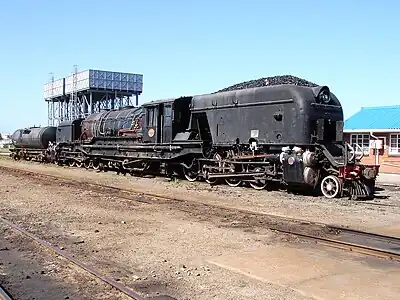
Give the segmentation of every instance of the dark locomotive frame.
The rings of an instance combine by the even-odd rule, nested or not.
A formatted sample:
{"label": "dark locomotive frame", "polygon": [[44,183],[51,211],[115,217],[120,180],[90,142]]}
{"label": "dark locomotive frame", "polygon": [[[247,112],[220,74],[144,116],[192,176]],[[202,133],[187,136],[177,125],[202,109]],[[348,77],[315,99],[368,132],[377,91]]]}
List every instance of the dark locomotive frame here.
{"label": "dark locomotive frame", "polygon": [[[379,166],[361,164],[352,147],[343,140],[343,113],[341,103],[327,86],[310,87],[284,84],[273,86],[252,88],[204,95],[174,98],[150,102],[137,107],[129,107],[92,114],[86,118],[62,122],[56,127],[18,129],[13,136],[14,148],[11,155],[16,159],[24,158],[104,170],[109,170],[136,175],[165,173],[170,176],[181,174],[189,181],[203,179],[212,185],[223,180],[230,186],[238,186],[245,182],[255,189],[264,189],[270,181],[284,183],[288,190],[320,190],[326,198],[346,196],[355,197],[373,197]],[[54,132],[53,136],[43,136],[39,134]]]}

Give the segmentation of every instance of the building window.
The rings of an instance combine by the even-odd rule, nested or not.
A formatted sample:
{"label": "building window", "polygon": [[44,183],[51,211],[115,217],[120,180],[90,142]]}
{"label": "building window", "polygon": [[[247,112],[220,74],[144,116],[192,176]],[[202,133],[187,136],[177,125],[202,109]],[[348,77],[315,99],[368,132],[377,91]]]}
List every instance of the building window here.
{"label": "building window", "polygon": [[388,153],[392,155],[400,155],[400,134],[390,134],[390,141]]}
{"label": "building window", "polygon": [[[364,156],[368,156],[369,154],[369,144],[370,138],[369,134],[351,134],[350,138],[350,142],[351,146],[355,149],[356,154],[359,155],[362,153],[360,148],[361,146]],[[356,146],[358,145],[359,147]]]}

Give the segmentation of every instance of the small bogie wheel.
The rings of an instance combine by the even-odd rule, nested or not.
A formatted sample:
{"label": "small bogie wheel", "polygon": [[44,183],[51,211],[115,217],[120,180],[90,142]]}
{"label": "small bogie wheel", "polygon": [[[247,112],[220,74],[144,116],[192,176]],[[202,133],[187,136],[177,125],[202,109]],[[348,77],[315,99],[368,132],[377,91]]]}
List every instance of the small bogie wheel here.
{"label": "small bogie wheel", "polygon": [[328,175],[322,180],[321,185],[321,191],[323,195],[327,198],[331,199],[336,197],[340,194],[342,187],[341,182],[339,178],[333,175]]}

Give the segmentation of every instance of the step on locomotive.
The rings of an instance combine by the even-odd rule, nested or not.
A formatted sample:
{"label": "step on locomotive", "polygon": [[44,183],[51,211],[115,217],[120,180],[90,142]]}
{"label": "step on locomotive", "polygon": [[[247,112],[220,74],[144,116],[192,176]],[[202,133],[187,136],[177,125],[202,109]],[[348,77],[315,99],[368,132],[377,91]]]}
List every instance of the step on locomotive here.
{"label": "step on locomotive", "polygon": [[58,126],[18,129],[12,136],[14,146],[11,155],[14,159],[32,159],[64,165],[83,167],[101,170],[115,170],[120,173],[142,176],[146,174],[180,174],[190,181],[203,180],[213,185],[223,181],[230,186],[248,185],[257,190],[265,189],[269,183],[277,182],[284,185],[288,190],[305,191],[316,191],[328,198],[343,197],[373,197],[379,166],[362,164],[356,150],[343,140],[343,110],[340,102],[327,86],[303,86],[292,84],[275,85],[241,89],[194,96],[186,96],[149,102],[137,107],[125,107],[121,109],[100,111],[85,118],[61,122]]}

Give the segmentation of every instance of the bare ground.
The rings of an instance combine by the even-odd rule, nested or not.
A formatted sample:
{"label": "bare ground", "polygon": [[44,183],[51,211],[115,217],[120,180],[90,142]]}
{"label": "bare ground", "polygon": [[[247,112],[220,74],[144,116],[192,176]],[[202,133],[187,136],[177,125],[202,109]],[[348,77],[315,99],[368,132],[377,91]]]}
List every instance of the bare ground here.
{"label": "bare ground", "polygon": [[[299,243],[295,239],[276,234],[254,223],[238,226],[234,216],[222,217],[205,211],[201,214],[177,210],[171,205],[140,203],[85,190],[75,189],[55,183],[45,184],[33,178],[18,178],[6,173],[0,173],[0,215],[22,225],[30,231],[64,249],[84,262],[94,266],[123,283],[148,295],[166,294],[180,299],[312,299],[306,295],[282,286],[250,279],[246,276],[207,264],[209,258],[225,257],[260,249]],[[11,166],[80,180],[100,183],[185,198],[204,203],[216,203],[256,211],[343,225],[364,229],[374,228],[379,231],[399,223],[399,191],[385,191],[391,198],[381,201],[398,207],[369,206],[346,200],[329,201],[325,199],[286,194],[278,191],[256,191],[246,188],[232,188],[224,186],[211,187],[204,183],[168,182],[162,178],[140,178],[117,176],[111,173],[98,173],[81,169],[73,169],[4,160],[0,160],[0,165]],[[26,269],[36,270],[34,266],[16,259],[11,259],[0,250],[1,261],[21,261],[13,269],[6,264],[1,265],[4,274],[0,282],[13,291],[18,285],[25,286],[29,282],[22,277]],[[70,280],[74,269],[67,269],[70,275],[55,279],[52,289],[56,291],[63,282],[65,294],[78,290],[87,295],[93,292],[93,286],[81,283],[85,280]],[[100,294],[107,298],[107,290],[100,290]],[[97,296],[93,298],[81,296],[85,299],[102,299]],[[43,296],[39,299],[54,299]],[[44,261],[52,260],[45,256]]]}
{"label": "bare ground", "polygon": [[84,272],[74,265],[69,263],[61,257],[56,257],[42,248],[38,247],[36,243],[16,232],[10,229],[2,223],[0,223],[0,285],[6,287],[7,291],[12,293],[13,299],[124,299],[130,299],[108,285]]}
{"label": "bare ground", "polygon": [[[240,229],[220,228],[208,220],[198,221],[186,213],[172,210],[161,205],[148,205],[87,192],[76,191],[60,186],[47,186],[44,190],[41,185],[27,178],[23,179],[0,173],[2,185],[8,192],[2,193],[0,197],[1,208],[0,213],[8,219],[22,225],[31,232],[35,233],[58,247],[62,247],[77,258],[90,265],[98,266],[103,272],[141,292],[149,295],[166,294],[181,299],[242,299],[249,296],[254,299],[308,299],[288,289],[255,281],[245,281],[242,276],[204,264],[205,258],[251,250],[270,244],[281,243],[281,238],[266,230],[246,232]],[[19,276],[27,266],[23,263],[19,268],[2,270],[9,282],[20,281]],[[71,282],[71,288],[86,290],[89,295],[93,289]],[[12,292],[15,290],[6,283],[6,288]]]}
{"label": "bare ground", "polygon": [[[162,195],[167,195],[206,203],[224,205],[235,208],[247,209],[253,211],[302,219],[312,221],[349,226],[356,229],[373,230],[380,232],[382,228],[396,224],[400,226],[400,222],[398,218],[400,211],[400,190],[395,188],[387,188],[380,193],[380,197],[373,201],[376,204],[393,205],[393,207],[367,204],[362,201],[356,201],[345,199],[335,199],[331,200],[321,197],[317,197],[289,194],[284,191],[268,190],[258,191],[245,187],[232,188],[226,185],[210,186],[203,182],[189,182],[182,180],[168,182],[165,178],[160,177],[154,178],[145,178],[117,175],[111,172],[105,172],[98,173],[92,170],[64,167],[27,162],[16,162],[0,158],[0,165],[18,168],[50,174],[63,176],[77,180],[99,183],[130,189],[141,192],[150,192]],[[386,200],[383,196],[389,197]]]}

